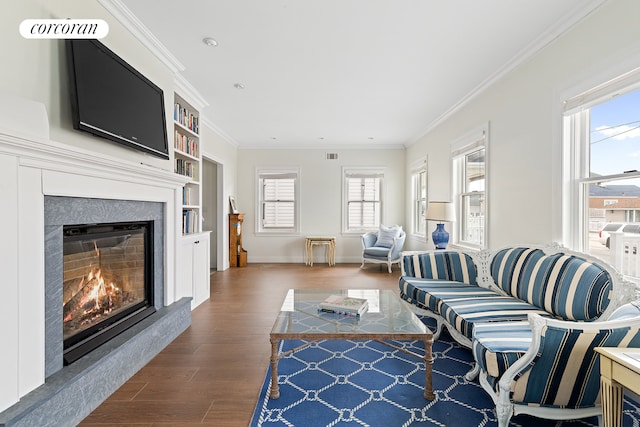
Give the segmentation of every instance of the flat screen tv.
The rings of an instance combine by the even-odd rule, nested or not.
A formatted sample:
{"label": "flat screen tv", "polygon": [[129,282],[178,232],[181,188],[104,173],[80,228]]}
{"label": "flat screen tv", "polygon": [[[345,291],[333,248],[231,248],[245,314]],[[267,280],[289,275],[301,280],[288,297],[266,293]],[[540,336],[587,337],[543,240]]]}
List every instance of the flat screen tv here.
{"label": "flat screen tv", "polygon": [[165,159],[169,159],[163,91],[113,52],[97,40],[75,39],[66,41],[67,59],[69,75],[73,125],[75,129],[81,130]]}

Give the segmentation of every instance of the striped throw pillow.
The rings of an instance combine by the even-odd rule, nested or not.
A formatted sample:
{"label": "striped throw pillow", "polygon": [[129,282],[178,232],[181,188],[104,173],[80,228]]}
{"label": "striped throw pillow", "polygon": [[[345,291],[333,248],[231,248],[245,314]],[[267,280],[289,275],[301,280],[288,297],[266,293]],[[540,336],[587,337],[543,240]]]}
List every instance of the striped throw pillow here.
{"label": "striped throw pillow", "polygon": [[402,230],[402,228],[398,226],[388,227],[380,224],[377,240],[374,246],[378,247],[382,247],[389,248],[393,245],[395,238],[399,237]]}

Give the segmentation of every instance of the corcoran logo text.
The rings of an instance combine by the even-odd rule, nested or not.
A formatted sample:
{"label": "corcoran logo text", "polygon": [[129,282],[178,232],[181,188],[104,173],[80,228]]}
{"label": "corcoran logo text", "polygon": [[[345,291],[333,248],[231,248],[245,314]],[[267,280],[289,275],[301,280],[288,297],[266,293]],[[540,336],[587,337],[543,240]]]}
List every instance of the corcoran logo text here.
{"label": "corcoran logo text", "polygon": [[27,19],[21,22],[19,29],[20,33],[24,38],[35,39],[99,39],[105,37],[109,31],[109,26],[104,20],[98,19]]}

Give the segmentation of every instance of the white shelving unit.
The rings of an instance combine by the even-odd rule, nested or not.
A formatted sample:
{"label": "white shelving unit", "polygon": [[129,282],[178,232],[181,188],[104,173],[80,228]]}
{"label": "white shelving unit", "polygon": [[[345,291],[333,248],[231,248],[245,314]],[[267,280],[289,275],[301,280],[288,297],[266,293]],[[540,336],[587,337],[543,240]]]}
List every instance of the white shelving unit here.
{"label": "white shelving unit", "polygon": [[177,258],[177,278],[187,295],[192,297],[191,308],[193,309],[210,297],[209,286],[209,247],[210,231],[202,232],[202,149],[200,132],[201,128],[200,112],[197,106],[206,106],[194,90],[178,81],[176,90],[184,92],[174,93],[173,159],[175,173],[189,178],[184,186],[181,205],[182,215],[182,238],[176,254]]}
{"label": "white shelving unit", "polygon": [[198,111],[182,97],[176,93],[174,97],[174,131],[173,135],[174,159],[174,172],[192,179],[183,187],[182,210],[182,231],[183,235],[201,232],[202,214],[201,204],[202,196],[201,176],[202,172],[201,163],[201,150],[199,132],[200,128],[200,116]]}

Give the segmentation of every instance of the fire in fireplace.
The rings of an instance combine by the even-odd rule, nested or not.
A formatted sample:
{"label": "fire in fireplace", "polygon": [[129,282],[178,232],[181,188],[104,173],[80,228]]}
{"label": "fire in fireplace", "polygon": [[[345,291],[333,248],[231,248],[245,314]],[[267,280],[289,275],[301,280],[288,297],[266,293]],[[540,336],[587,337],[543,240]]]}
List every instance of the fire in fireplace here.
{"label": "fire in fireplace", "polygon": [[71,363],[154,312],[153,297],[153,222],[128,222],[124,223],[69,225],[63,227],[63,331],[65,364]]}

